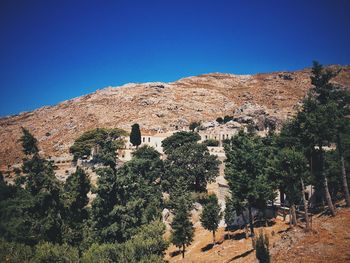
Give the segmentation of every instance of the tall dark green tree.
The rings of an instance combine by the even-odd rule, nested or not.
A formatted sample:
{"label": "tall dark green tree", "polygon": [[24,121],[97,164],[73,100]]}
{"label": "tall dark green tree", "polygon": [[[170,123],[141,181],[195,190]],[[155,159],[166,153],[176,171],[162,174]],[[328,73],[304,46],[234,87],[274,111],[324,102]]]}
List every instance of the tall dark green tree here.
{"label": "tall dark green tree", "polygon": [[221,208],[218,202],[218,200],[215,194],[211,195],[209,195],[207,202],[204,206],[203,209],[200,219],[202,226],[209,231],[211,231],[213,235],[213,244],[215,244],[215,233],[217,230],[219,226],[220,221],[223,215],[221,211]]}
{"label": "tall dark green tree", "polygon": [[[334,131],[333,140],[336,144],[342,169],[341,170],[341,175],[343,186],[343,190],[347,206],[350,206],[350,198],[346,175],[346,169],[343,151],[343,144],[342,139],[343,135],[350,127],[349,119],[347,117],[350,113],[350,95],[348,91],[330,82],[331,79],[336,76],[336,73],[324,69],[322,65],[317,62],[314,62],[312,72],[311,81],[314,87],[312,88],[313,95],[319,105],[325,106],[328,104],[333,104],[333,113],[330,117],[334,124],[327,129]],[[334,213],[330,207],[332,215]]]}
{"label": "tall dark green tree", "polygon": [[141,147],[135,152],[132,160],[128,162],[116,172],[108,168],[99,169],[98,173],[99,177],[98,186],[96,193],[97,195],[92,205],[92,227],[94,234],[95,240],[100,243],[109,242],[124,242],[135,234],[136,228],[153,220],[160,218],[162,202],[162,194],[160,184],[160,178],[163,170],[162,163],[157,152],[153,149],[149,147]]}
{"label": "tall dark green tree", "polygon": [[346,146],[346,138],[349,132],[350,128],[350,93],[344,89],[338,88],[334,88],[333,101],[335,101],[336,107],[336,117],[334,121],[335,125],[335,136],[334,140],[336,144],[340,162],[341,168],[341,177],[344,195],[347,207],[350,207],[350,197],[347,176],[347,170],[345,158],[344,154],[344,150]]}
{"label": "tall dark green tree", "polygon": [[63,241],[68,244],[74,246],[79,246],[83,240],[84,236],[84,225],[89,216],[88,211],[86,207],[89,201],[89,199],[87,195],[90,191],[91,187],[90,180],[82,168],[77,167],[76,172],[68,177],[64,186],[64,191],[63,195],[64,203],[65,208],[63,230]]}
{"label": "tall dark green tree", "polygon": [[311,153],[315,152],[319,157],[319,172],[315,174],[316,178],[321,182],[323,190],[323,196],[327,203],[330,213],[334,216],[336,213],[329,190],[328,184],[328,180],[325,173],[324,164],[324,147],[329,145],[332,142],[335,135],[335,129],[334,122],[337,118],[337,106],[334,100],[330,99],[333,95],[333,88],[330,81],[334,74],[329,71],[324,71],[321,65],[315,62],[312,71],[311,81],[313,86],[305,100],[304,100],[302,109],[297,113],[296,120],[297,127],[302,142],[309,146]]}
{"label": "tall dark green tree", "polygon": [[267,157],[266,148],[261,138],[253,134],[247,134],[241,131],[229,141],[229,143],[225,144],[225,152],[227,157],[225,171],[225,178],[227,179],[232,195],[239,204],[246,204],[249,214],[249,222],[252,240],[254,246],[254,225],[252,212],[252,208],[255,207],[263,208],[269,200],[273,200],[275,197],[274,186],[269,180],[269,178],[265,168],[267,163]]}
{"label": "tall dark green tree", "polygon": [[[185,248],[192,243],[194,236],[194,228],[192,223],[190,220],[190,214],[186,207],[184,206],[179,206],[179,208],[175,210],[175,215],[171,225],[172,228],[171,233],[171,242],[177,247],[181,249],[183,259],[185,256]],[[179,201],[181,202],[181,198]]]}
{"label": "tall dark green tree", "polygon": [[22,169],[26,176],[25,187],[29,192],[31,194],[33,203],[29,210],[24,212],[29,214],[31,219],[29,223],[31,230],[35,233],[39,240],[47,241],[60,244],[62,236],[62,230],[61,232],[63,205],[60,196],[62,189],[62,185],[58,180],[55,175],[53,163],[42,158],[37,152],[32,157],[28,156],[28,159],[24,159]]}
{"label": "tall dark green tree", "polygon": [[39,151],[37,143],[37,139],[29,132],[29,130],[23,127],[22,128],[22,135],[20,139],[20,141],[21,141],[24,154],[28,155],[37,154]]}
{"label": "tall dark green tree", "polygon": [[111,242],[115,242],[117,238],[113,226],[114,221],[111,213],[114,207],[117,203],[116,173],[110,168],[102,168],[97,171],[98,179],[98,186],[95,192],[96,196],[92,204],[92,234],[96,242],[100,243]]}
{"label": "tall dark green tree", "polygon": [[134,146],[138,147],[141,143],[141,133],[140,129],[139,124],[136,123],[132,125],[132,127],[130,135],[130,141]]}
{"label": "tall dark green tree", "polygon": [[55,176],[53,164],[40,157],[38,150],[37,141],[27,130],[23,129],[23,134],[21,138],[24,153],[27,154],[23,162],[22,170],[25,176],[24,188],[18,187],[12,197],[0,204],[1,216],[1,220],[0,231],[7,240],[21,242],[31,245],[33,245],[41,241],[49,241],[55,243],[60,243],[62,235],[61,227],[62,225],[62,215],[63,207],[60,195],[62,186]]}

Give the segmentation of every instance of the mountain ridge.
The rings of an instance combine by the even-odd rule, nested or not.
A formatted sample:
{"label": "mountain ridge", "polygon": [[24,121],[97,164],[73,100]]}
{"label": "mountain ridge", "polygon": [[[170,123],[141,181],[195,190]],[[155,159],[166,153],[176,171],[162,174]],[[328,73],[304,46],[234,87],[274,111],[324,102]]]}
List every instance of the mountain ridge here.
{"label": "mountain ridge", "polygon": [[[0,142],[2,146],[0,150],[0,169],[5,170],[8,165],[20,163],[23,156],[18,142],[21,127],[26,127],[38,138],[43,156],[57,156],[68,154],[69,147],[80,134],[90,129],[100,127],[117,127],[129,130],[131,125],[136,122],[140,124],[142,129],[152,131],[181,129],[187,127],[191,121],[209,121],[227,115],[233,115],[238,108],[247,103],[263,107],[269,115],[282,121],[293,115],[298,104],[311,86],[310,79],[310,68],[293,71],[277,71],[269,73],[259,73],[252,75],[240,75],[225,73],[210,73],[182,78],[173,82],[163,82],[129,83],[116,87],[109,86],[89,94],[67,100],[52,106],[45,106],[35,110],[14,115],[0,118]],[[328,69],[338,73],[333,82],[350,89],[350,66],[330,65]]]}

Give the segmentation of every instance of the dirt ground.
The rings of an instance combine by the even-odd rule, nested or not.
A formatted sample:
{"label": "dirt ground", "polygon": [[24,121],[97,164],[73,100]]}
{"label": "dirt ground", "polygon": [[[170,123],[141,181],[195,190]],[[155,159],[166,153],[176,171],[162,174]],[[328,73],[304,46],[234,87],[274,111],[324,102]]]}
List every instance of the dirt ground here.
{"label": "dirt ground", "polygon": [[[350,208],[343,208],[338,210],[337,216],[333,218],[322,214],[313,216],[313,231],[306,233],[302,227],[290,228],[288,222],[281,219],[277,218],[274,223],[267,227],[256,227],[255,233],[262,231],[268,235],[270,240],[270,246],[271,262],[283,263],[310,262],[324,262],[333,263],[350,262]],[[190,246],[186,248],[185,259],[182,259],[182,256],[177,247],[170,246],[166,252],[165,258],[169,263],[176,262],[214,263],[231,262],[243,263],[257,262],[250,238],[245,238],[244,230],[239,230],[232,232],[224,231],[224,228],[220,228],[216,235],[217,244],[213,247],[212,244],[212,234],[201,227],[197,227],[196,230],[194,240]]]}
{"label": "dirt ground", "polygon": [[[313,231],[309,233],[304,233],[304,231],[300,229],[296,230],[295,233],[291,233],[290,236],[295,239],[288,247],[282,245],[283,250],[276,246],[271,250],[272,254],[272,262],[282,262],[295,263],[308,262],[317,263],[322,262],[335,263],[350,262],[350,208],[344,208],[339,210],[336,217],[331,217],[323,215],[318,215],[313,218]],[[283,238],[284,243],[288,243],[288,238]]]}

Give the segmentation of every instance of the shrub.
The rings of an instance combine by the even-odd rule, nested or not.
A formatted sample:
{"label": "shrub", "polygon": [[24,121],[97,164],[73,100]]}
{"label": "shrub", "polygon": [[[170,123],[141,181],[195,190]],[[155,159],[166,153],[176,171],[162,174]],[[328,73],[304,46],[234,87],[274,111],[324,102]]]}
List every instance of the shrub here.
{"label": "shrub", "polygon": [[203,140],[203,144],[207,145],[205,146],[215,147],[219,146],[219,141],[214,139],[208,139],[204,141]]}
{"label": "shrub", "polygon": [[121,254],[121,250],[119,245],[115,244],[104,244],[100,245],[96,244],[93,244],[83,255],[81,262],[84,263],[99,263],[116,262],[120,262],[119,258],[119,254]]}
{"label": "shrub", "polygon": [[30,246],[25,245],[23,244],[12,242],[8,242],[2,239],[0,241],[0,262],[19,263],[25,262],[29,262],[30,258],[33,256],[33,252]]}
{"label": "shrub", "polygon": [[66,244],[60,245],[54,244],[47,242],[42,242],[44,243],[39,243],[35,248],[35,253],[33,259],[32,257],[32,262],[41,263],[66,263],[79,262],[79,253],[77,249]]}
{"label": "shrub", "polygon": [[219,124],[223,124],[224,123],[224,119],[222,117],[218,117],[216,120]]}
{"label": "shrub", "polygon": [[194,129],[200,126],[202,124],[199,122],[191,122],[189,126],[189,129],[192,131],[196,130]]}
{"label": "shrub", "polygon": [[225,124],[226,123],[230,121],[233,120],[233,116],[230,116],[226,115],[223,120]]}

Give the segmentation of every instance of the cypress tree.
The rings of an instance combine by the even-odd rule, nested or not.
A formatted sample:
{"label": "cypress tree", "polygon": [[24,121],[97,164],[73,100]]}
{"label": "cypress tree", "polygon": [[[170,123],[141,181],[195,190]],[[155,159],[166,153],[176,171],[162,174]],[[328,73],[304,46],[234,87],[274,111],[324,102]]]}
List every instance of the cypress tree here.
{"label": "cypress tree", "polygon": [[134,146],[138,147],[141,143],[141,133],[140,129],[139,124],[136,123],[132,125],[132,129],[130,135],[130,141],[133,145]]}

